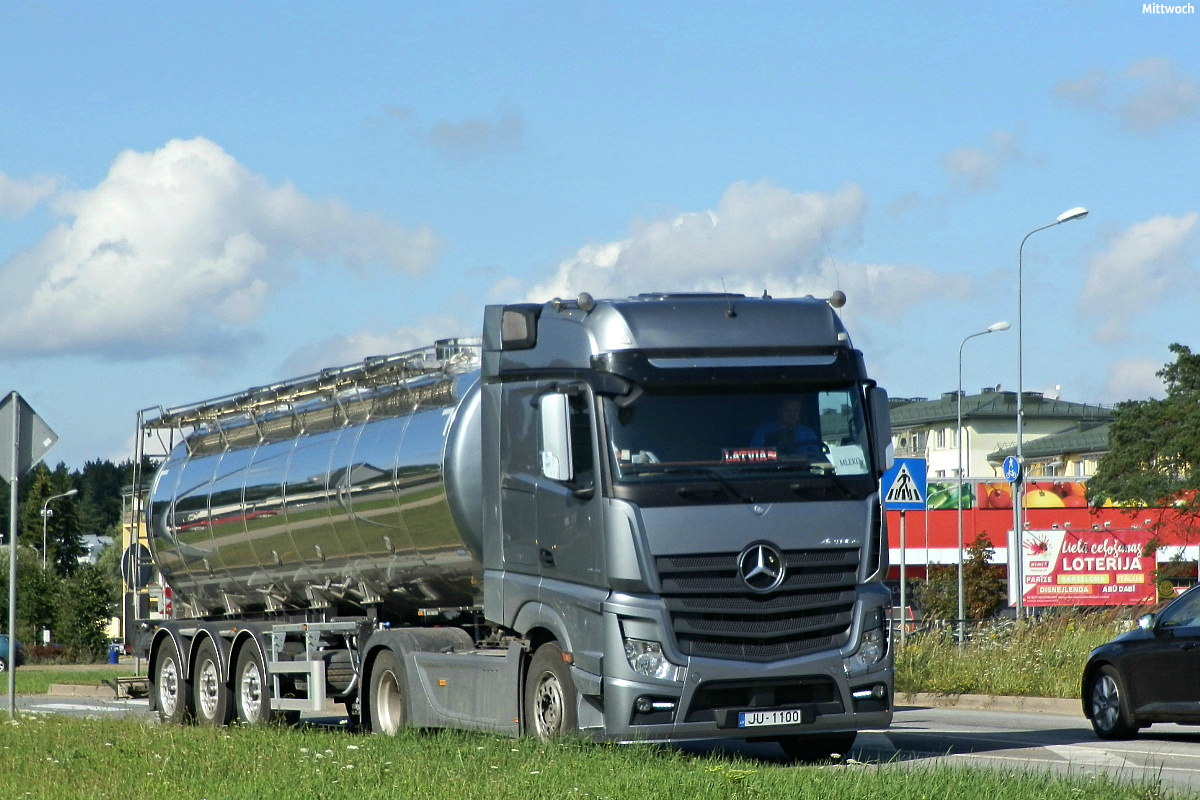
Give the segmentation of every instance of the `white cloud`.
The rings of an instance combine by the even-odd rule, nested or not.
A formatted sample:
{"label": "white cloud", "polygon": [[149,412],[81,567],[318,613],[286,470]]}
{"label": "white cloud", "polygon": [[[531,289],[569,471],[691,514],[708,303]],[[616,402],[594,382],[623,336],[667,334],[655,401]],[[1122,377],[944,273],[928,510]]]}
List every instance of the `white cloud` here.
{"label": "white cloud", "polygon": [[[931,302],[968,296],[973,288],[969,277],[943,276],[925,268],[831,260],[828,251],[857,242],[868,202],[860,187],[850,184],[833,194],[797,194],[765,182],[733,184],[725,193],[715,210],[679,214],[672,219],[635,223],[629,237],[621,241],[589,244],[558,266],[554,276],[524,293],[527,300],[539,302],[555,297],[574,297],[585,290],[596,297],[617,297],[652,291],[726,291],[756,296],[766,291],[773,296],[826,296],[839,287],[851,298],[843,316],[847,319],[894,321]],[[502,289],[510,296],[517,294],[510,278],[493,286],[493,296]]]}
{"label": "white cloud", "polygon": [[325,368],[346,365],[361,361],[370,356],[389,355],[429,346],[439,339],[478,336],[478,331],[469,331],[462,321],[449,317],[437,317],[420,320],[416,325],[379,333],[366,331],[331,337],[297,349],[282,364],[282,374],[288,377],[306,375]]}
{"label": "white cloud", "polygon": [[[549,280],[532,288],[526,295],[536,301],[588,291],[595,296],[619,296],[641,292],[667,290],[717,291],[746,283],[755,284],[756,294],[780,281],[792,285],[799,279],[817,277],[826,252],[824,239],[856,238],[866,209],[866,196],[858,186],[848,185],[832,196],[816,193],[796,194],[765,182],[735,184],[728,188],[715,210],[680,214],[671,219],[635,222],[629,238],[618,242],[589,244],[561,264]],[[828,290],[829,286],[813,286],[814,291]]]}
{"label": "white cloud", "polygon": [[952,184],[972,193],[976,193],[993,189],[997,173],[1005,166],[1022,158],[1017,137],[1005,131],[997,131],[990,136],[986,147],[965,147],[954,150],[942,156],[943,166]]}
{"label": "white cloud", "polygon": [[36,175],[26,180],[14,179],[0,172],[0,217],[19,219],[56,191],[58,183],[57,179],[43,175]]}
{"label": "white cloud", "polygon": [[1124,400],[1142,400],[1152,398],[1161,398],[1165,396],[1162,380],[1155,374],[1163,368],[1163,361],[1150,358],[1116,360],[1109,364],[1105,392],[1102,402],[1118,402]]}
{"label": "white cloud", "polygon": [[309,199],[291,185],[271,186],[208,139],[174,140],[152,153],[128,151],[117,156],[104,180],[93,189],[60,195],[52,205],[66,220],[52,228],[37,245],[0,267],[0,351],[12,355],[63,352],[89,352],[131,358],[151,351],[202,352],[230,345],[251,335],[244,327],[255,321],[272,289],[302,262],[330,263],[357,270],[374,265],[414,274],[427,268],[435,259],[439,243],[430,229],[407,230],[373,215],[356,213],[339,201]]}
{"label": "white cloud", "polygon": [[1188,269],[1193,263],[1196,240],[1195,232],[1198,214],[1193,212],[1180,217],[1161,215],[1133,225],[1116,237],[1107,251],[1092,258],[1080,296],[1078,309],[1081,316],[1103,321],[1096,333],[1097,341],[1110,342],[1126,338],[1126,324],[1144,313],[1162,298],[1178,292],[1191,282],[1194,271]]}
{"label": "white cloud", "polygon": [[1152,135],[1167,127],[1200,117],[1200,81],[1178,70],[1170,59],[1157,57],[1131,63],[1121,74],[1111,75],[1103,70],[1094,70],[1081,78],[1062,82],[1055,87],[1054,94],[1068,104],[1115,118],[1128,129],[1143,135]]}

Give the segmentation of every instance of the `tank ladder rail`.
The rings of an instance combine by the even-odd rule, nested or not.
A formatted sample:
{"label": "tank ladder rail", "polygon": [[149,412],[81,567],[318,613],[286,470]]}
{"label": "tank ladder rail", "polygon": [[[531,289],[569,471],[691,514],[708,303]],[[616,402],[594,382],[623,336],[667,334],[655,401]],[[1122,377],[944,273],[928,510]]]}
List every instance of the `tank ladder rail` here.
{"label": "tank ladder rail", "polygon": [[159,410],[158,417],[142,416],[142,430],[199,428],[203,425],[217,426],[234,418],[243,425],[248,418],[261,418],[275,412],[287,412],[313,400],[335,401],[345,392],[402,384],[413,379],[442,373],[450,375],[465,371],[478,363],[481,345],[478,339],[441,340],[433,345],[391,355],[369,357],[361,362],[345,366],[325,369],[305,376],[196,403]]}

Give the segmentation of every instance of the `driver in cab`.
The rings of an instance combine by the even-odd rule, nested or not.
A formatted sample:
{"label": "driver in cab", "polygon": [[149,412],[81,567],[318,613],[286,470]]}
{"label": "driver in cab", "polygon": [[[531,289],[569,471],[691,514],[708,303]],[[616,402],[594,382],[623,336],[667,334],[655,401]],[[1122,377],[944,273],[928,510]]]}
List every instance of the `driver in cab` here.
{"label": "driver in cab", "polygon": [[750,444],[754,448],[775,449],[780,456],[802,456],[822,453],[822,442],[812,428],[801,422],[802,412],[800,400],[793,398],[786,398],[779,403],[776,410],[777,419],[762,425],[755,431]]}

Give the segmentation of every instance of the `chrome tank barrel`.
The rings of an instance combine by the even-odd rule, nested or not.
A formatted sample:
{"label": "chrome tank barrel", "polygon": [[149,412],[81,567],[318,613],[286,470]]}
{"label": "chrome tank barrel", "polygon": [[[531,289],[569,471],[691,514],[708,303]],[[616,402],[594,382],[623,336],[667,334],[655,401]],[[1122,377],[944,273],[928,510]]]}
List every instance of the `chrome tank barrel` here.
{"label": "chrome tank barrel", "polygon": [[172,451],[154,478],[150,494],[151,546],[155,560],[187,615],[207,615],[318,608],[352,612],[373,604],[396,616],[427,609],[476,605],[481,591],[482,532],[479,373],[440,375],[356,394],[352,407],[333,404],[232,429],[195,433]]}

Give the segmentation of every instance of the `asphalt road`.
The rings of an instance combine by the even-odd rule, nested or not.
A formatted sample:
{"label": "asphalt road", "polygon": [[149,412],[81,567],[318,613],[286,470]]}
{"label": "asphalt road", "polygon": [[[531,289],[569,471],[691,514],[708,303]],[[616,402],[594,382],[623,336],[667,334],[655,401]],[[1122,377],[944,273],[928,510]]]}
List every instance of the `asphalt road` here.
{"label": "asphalt road", "polygon": [[[952,764],[1022,771],[1047,771],[1079,777],[1102,775],[1122,781],[1155,782],[1177,789],[1200,791],[1200,729],[1171,725],[1155,725],[1127,743],[1099,741],[1075,704],[1058,702],[1047,711],[1037,707],[1005,710],[937,707],[917,705],[901,706],[890,729],[860,733],[848,764],[852,768],[865,764],[899,769],[944,764]],[[43,695],[17,697],[18,713],[49,713],[101,718],[112,717],[153,721],[145,700],[115,700],[110,698]],[[724,751],[770,762],[781,761],[779,747],[769,744],[708,743],[687,744],[683,749],[694,752]],[[338,724],[337,717],[313,717],[318,724]]]}

